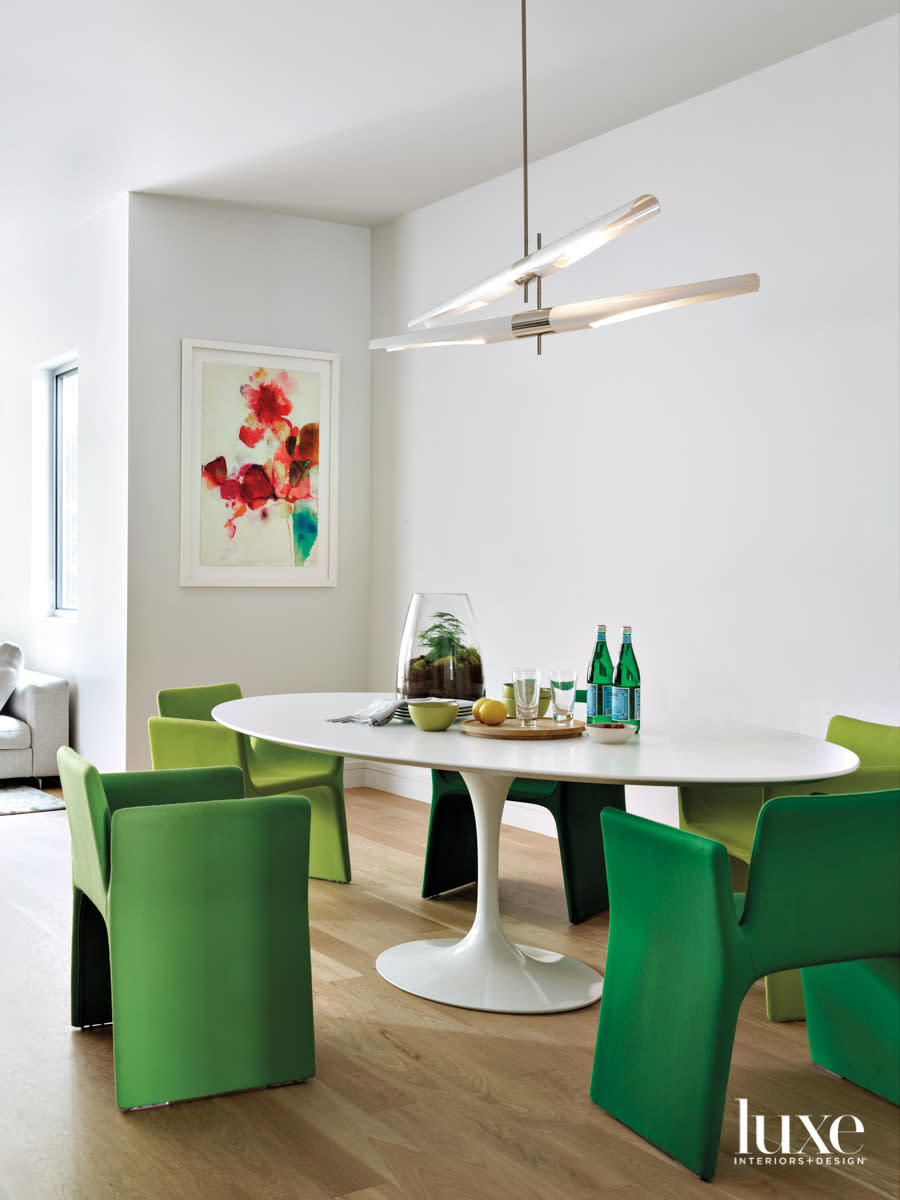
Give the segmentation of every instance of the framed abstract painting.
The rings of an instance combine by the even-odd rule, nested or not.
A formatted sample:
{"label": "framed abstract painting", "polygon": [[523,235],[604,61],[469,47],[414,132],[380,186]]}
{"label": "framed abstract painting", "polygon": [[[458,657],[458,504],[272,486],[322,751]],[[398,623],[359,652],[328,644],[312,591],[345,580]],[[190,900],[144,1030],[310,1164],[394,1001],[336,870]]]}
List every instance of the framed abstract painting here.
{"label": "framed abstract painting", "polygon": [[338,382],[338,354],[182,339],[181,586],[332,586],[336,585]]}

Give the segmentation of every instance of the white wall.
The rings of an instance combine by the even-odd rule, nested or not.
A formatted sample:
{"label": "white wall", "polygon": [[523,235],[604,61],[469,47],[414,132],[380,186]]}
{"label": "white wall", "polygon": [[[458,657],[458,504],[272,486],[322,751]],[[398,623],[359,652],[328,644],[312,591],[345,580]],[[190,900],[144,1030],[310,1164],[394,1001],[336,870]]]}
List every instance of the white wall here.
{"label": "white wall", "polygon": [[[406,602],[415,590],[468,591],[479,622],[489,690],[495,692],[516,660],[570,659],[586,668],[597,620],[608,623],[615,652],[622,623],[632,623],[642,675],[645,729],[675,713],[712,713],[820,734],[835,711],[900,724],[900,621],[898,617],[898,20],[893,18],[531,166],[531,227],[549,241],[647,190],[659,195],[663,212],[650,222],[546,283],[545,305],[751,271],[761,274],[760,294],[548,339],[538,359],[533,342],[373,354],[373,487],[370,687],[390,689]],[[516,172],[408,215],[376,231],[373,240],[373,333],[400,333],[409,319],[521,254],[521,173]]]}
{"label": "white wall", "polygon": [[[124,449],[127,438],[127,203],[124,197],[54,242],[20,246],[20,261],[8,270],[0,298],[0,377],[0,461],[3,473],[3,502],[0,506],[0,638],[21,644],[28,667],[67,677],[72,685],[72,742],[106,769],[124,765],[125,607],[127,458]],[[32,505],[32,491],[42,498],[47,486],[48,453],[45,397],[33,404],[32,385],[36,369],[73,351],[79,360],[79,613],[74,619],[48,616],[46,504]]]}
{"label": "white wall", "polygon": [[[146,725],[159,688],[236,680],[248,694],[298,690],[357,689],[365,686],[369,563],[369,367],[367,345],[370,326],[369,230],[256,211],[152,196],[131,196],[130,279],[130,356],[127,761],[130,769],[150,765]],[[335,588],[180,588],[179,581],[180,363],[182,337],[340,353],[339,580]]]}

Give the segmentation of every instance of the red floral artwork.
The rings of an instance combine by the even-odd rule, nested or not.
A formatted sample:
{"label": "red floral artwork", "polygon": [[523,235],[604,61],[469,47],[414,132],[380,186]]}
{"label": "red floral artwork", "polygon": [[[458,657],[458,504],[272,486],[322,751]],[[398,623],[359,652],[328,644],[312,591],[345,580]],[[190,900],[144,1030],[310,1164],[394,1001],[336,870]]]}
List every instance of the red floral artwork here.
{"label": "red floral artwork", "polygon": [[251,375],[249,381],[240,388],[249,413],[237,434],[240,442],[250,450],[267,440],[272,454],[262,462],[238,462],[229,470],[225,456],[220,454],[201,467],[202,478],[209,489],[217,489],[228,510],[225,528],[230,538],[236,536],[236,521],[250,511],[265,516],[266,505],[283,503],[283,516],[293,517],[294,540],[301,562],[305,560],[315,540],[317,522],[310,504],[304,505],[301,514],[293,506],[300,502],[313,500],[312,469],[319,465],[319,425],[315,422],[296,427],[290,419],[293,407],[290,397],[296,384],[286,370],[270,372],[261,367]]}

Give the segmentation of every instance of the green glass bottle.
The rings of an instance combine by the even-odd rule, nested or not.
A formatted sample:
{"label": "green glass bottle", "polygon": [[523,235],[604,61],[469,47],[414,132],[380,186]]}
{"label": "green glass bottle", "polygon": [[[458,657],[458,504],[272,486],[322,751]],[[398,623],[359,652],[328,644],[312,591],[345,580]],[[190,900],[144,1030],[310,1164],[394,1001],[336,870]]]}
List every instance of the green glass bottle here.
{"label": "green glass bottle", "polygon": [[640,674],[632,643],[632,628],[625,625],[622,634],[622,644],[610,694],[609,715],[613,720],[631,724],[640,730]]}
{"label": "green glass bottle", "polygon": [[587,673],[587,723],[596,723],[602,721],[608,712],[608,705],[613,682],[613,666],[606,640],[606,626],[598,623],[595,647]]}

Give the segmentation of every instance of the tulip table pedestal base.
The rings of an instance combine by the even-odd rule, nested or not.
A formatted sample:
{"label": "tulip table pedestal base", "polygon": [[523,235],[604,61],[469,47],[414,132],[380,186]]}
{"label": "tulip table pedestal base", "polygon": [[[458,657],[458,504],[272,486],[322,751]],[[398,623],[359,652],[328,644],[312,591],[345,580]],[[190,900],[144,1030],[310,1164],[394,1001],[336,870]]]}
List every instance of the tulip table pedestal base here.
{"label": "tulip table pedestal base", "polygon": [[465,1008],[508,1013],[546,1013],[572,1010],[590,1005],[601,997],[603,976],[582,962],[547,950],[511,943],[500,920],[498,877],[499,837],[503,807],[513,776],[462,771],[475,813],[478,854],[478,889],[475,921],[465,938],[430,939],[400,944],[385,951],[375,960],[378,973],[396,987],[424,998]]}

